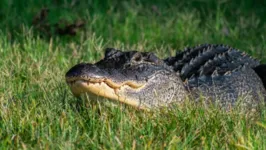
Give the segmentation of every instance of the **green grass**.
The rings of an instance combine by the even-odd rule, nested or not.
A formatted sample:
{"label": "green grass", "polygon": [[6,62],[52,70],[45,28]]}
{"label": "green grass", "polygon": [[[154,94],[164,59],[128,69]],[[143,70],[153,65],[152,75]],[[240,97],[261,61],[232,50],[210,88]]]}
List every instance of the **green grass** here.
{"label": "green grass", "polygon": [[[188,104],[170,111],[150,112],[139,111],[123,105],[112,107],[104,104],[82,105],[81,110],[76,108],[77,99],[73,97],[65,82],[64,75],[67,70],[76,63],[84,61],[93,63],[103,57],[104,48],[113,47],[125,50],[136,49],[142,51],[153,51],[162,58],[174,55],[176,51],[185,47],[205,43],[224,43],[244,51],[264,62],[266,61],[266,33],[265,2],[248,0],[244,1],[209,1],[205,0],[181,1],[148,1],[144,2],[138,1],[111,1],[88,1],[62,0],[39,2],[32,0],[26,2],[13,0],[2,0],[0,4],[0,71],[0,149],[72,149],[76,148],[85,149],[185,149],[215,149],[219,148],[226,149],[266,149],[266,109],[262,110],[260,114],[253,116],[242,114],[235,111],[227,113],[215,108],[206,109]],[[77,19],[82,19],[86,21],[86,28],[74,37],[70,36],[63,37],[55,35],[50,38],[45,37],[42,33],[35,30],[31,25],[32,19],[44,6],[50,9],[48,20],[51,24],[63,19],[70,22]]]}

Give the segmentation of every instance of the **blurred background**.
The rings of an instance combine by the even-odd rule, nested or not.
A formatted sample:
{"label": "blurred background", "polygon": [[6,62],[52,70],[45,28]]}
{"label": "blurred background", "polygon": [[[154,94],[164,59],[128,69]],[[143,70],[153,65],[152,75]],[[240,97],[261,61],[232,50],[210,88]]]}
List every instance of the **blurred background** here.
{"label": "blurred background", "polygon": [[[108,1],[100,0],[46,0],[40,1],[30,0],[26,1],[12,0],[2,0],[0,3],[0,24],[1,32],[8,36],[9,41],[17,40],[21,37],[20,33],[27,34],[28,31],[33,32],[35,37],[38,36],[49,41],[48,39],[53,38],[59,39],[63,42],[78,41],[87,39],[93,37],[101,39],[103,44],[107,46],[114,46],[114,43],[123,43],[123,45],[132,45],[141,43],[142,46],[147,46],[146,50],[151,51],[155,47],[159,47],[163,45],[175,49],[182,49],[186,46],[193,46],[202,43],[222,43],[243,49],[257,56],[263,53],[259,50],[265,49],[266,17],[266,1],[262,0],[245,0],[241,1],[223,0],[167,0],[163,1],[159,0],[146,0],[148,1],[134,0],[123,1],[117,0]],[[144,50],[144,47],[139,49]],[[124,48],[120,46],[117,48]]]}

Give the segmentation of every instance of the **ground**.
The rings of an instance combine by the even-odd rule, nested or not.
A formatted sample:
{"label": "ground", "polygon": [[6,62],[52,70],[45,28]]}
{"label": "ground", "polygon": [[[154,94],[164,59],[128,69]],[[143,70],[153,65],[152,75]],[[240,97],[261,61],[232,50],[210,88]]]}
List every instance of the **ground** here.
{"label": "ground", "polygon": [[[90,104],[86,101],[82,101],[77,104],[78,99],[74,98],[67,86],[64,77],[67,70],[78,62],[94,62],[103,57],[103,50],[107,47],[113,47],[124,50],[135,49],[142,51],[152,51],[162,58],[175,54],[176,51],[188,46],[204,43],[223,43],[242,50],[264,62],[266,61],[266,33],[265,2],[248,0],[242,1],[227,1],[195,0],[187,2],[186,0],[174,1],[115,1],[106,1],[48,0],[44,2],[39,2],[32,0],[26,2],[15,0],[2,0],[0,4],[0,57],[0,149],[72,149],[76,148],[85,149],[89,148],[94,149],[182,149],[186,148],[229,149],[266,149],[266,110],[262,109],[260,113],[253,115],[244,114],[237,111],[225,112],[214,107],[206,109],[189,103],[171,110],[163,110],[156,112],[144,112],[124,105],[112,106],[96,103]],[[70,27],[79,23],[83,27]]]}

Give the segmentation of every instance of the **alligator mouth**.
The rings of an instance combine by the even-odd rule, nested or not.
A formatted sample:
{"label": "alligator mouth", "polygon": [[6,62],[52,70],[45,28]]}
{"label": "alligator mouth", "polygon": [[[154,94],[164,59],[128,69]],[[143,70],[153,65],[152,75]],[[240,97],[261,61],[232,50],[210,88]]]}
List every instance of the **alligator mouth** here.
{"label": "alligator mouth", "polygon": [[130,88],[132,90],[136,90],[136,91],[141,89],[145,86],[144,85],[143,83],[137,83],[132,81],[128,81],[119,83],[113,82],[113,81],[109,79],[89,78],[83,79],[85,78],[67,78],[66,80],[72,92],[75,96],[79,96],[82,94],[86,93],[90,93],[107,98],[131,105],[131,106],[136,107],[142,109],[146,109],[145,107],[140,105],[140,103],[138,99],[130,98],[122,95],[125,95],[123,94],[118,94],[121,93],[125,93],[125,90]]}

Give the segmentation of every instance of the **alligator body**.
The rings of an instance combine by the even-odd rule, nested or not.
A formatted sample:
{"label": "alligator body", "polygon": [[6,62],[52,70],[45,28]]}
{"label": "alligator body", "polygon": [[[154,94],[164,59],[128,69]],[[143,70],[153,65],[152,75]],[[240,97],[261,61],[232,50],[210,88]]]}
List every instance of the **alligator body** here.
{"label": "alligator body", "polygon": [[115,100],[140,108],[156,108],[162,106],[168,106],[173,103],[178,103],[182,102],[188,98],[191,100],[197,101],[203,97],[206,102],[216,103],[220,106],[227,109],[237,105],[240,100],[242,105],[252,108],[256,107],[264,101],[266,93],[264,85],[266,78],[266,67],[258,61],[239,51],[228,46],[206,44],[191,48],[188,48],[176,54],[176,56],[167,58],[163,60],[152,54],[154,53],[133,51],[125,52],[110,48],[106,50],[104,59],[94,64],[86,63],[77,64],[66,73],[66,80],[72,92],[76,97],[86,93]]}

